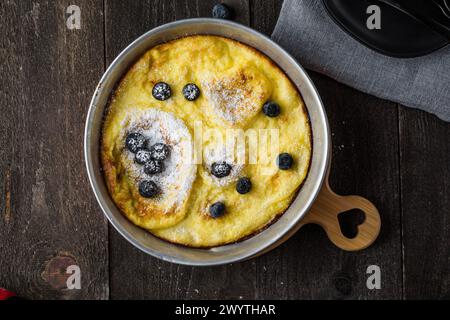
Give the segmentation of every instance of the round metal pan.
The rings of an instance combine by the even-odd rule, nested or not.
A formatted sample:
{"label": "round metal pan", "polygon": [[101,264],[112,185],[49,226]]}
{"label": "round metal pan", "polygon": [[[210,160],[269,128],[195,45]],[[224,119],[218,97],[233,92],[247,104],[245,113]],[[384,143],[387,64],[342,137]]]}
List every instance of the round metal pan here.
{"label": "round metal pan", "polygon": [[[122,236],[139,249],[153,256],[169,262],[197,266],[218,265],[241,261],[271,250],[291,236],[300,226],[300,222],[316,198],[324,182],[329,162],[330,146],[330,133],[326,115],[319,95],[311,80],[300,64],[278,45],[267,37],[252,29],[230,21],[215,19],[199,18],[178,21],[160,26],[144,34],[128,46],[111,64],[100,81],[94,93],[86,120],[84,148],[86,165],[91,185],[102,210],[110,222]],[[102,173],[99,152],[102,124],[105,110],[115,86],[132,64],[148,50],[157,45],[177,38],[198,34],[218,35],[236,40],[254,48],[268,56],[284,71],[297,87],[302,96],[309,114],[313,140],[313,153],[309,173],[299,193],[287,211],[274,223],[263,231],[248,239],[237,243],[206,249],[189,248],[164,241],[153,236],[148,232],[134,225],[126,219],[115,205],[108,192]]]}

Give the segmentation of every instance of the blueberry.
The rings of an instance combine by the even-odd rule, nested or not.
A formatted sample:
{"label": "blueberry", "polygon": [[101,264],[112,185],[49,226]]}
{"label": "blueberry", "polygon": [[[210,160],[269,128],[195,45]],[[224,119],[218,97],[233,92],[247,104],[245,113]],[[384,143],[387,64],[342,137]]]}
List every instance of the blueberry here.
{"label": "blueberry", "polygon": [[287,170],[291,168],[293,164],[293,159],[291,155],[287,153],[283,153],[279,155],[277,159],[277,164],[280,170]]}
{"label": "blueberry", "polygon": [[127,148],[130,152],[135,153],[144,148],[145,146],[146,140],[144,136],[138,133],[131,133],[126,137],[126,141],[125,144]]}
{"label": "blueberry", "polygon": [[171,96],[171,90],[170,86],[166,83],[162,82],[159,82],[154,85],[152,92],[153,97],[158,100],[163,101],[169,99]]}
{"label": "blueberry", "polygon": [[142,181],[139,185],[139,192],[142,197],[148,198],[152,198],[158,195],[160,191],[158,187],[153,181],[145,180],[146,181]]}
{"label": "blueberry", "polygon": [[245,177],[238,179],[238,181],[236,187],[237,192],[241,194],[245,194],[249,192],[250,192],[251,188],[252,188],[252,184],[249,178]]}
{"label": "blueberry", "polygon": [[227,5],[223,4],[218,4],[214,6],[213,9],[212,13],[214,18],[225,19],[231,19],[233,15],[233,13],[232,11]]}
{"label": "blueberry", "polygon": [[218,178],[222,178],[228,176],[231,172],[232,166],[224,162],[215,163],[217,162],[213,163],[211,167],[211,174]]}
{"label": "blueberry", "polygon": [[183,94],[185,98],[189,101],[193,101],[197,99],[200,95],[200,90],[197,85],[196,85],[192,83],[188,83],[190,84],[185,85],[183,89]]}
{"label": "blueberry", "polygon": [[147,162],[151,160],[151,154],[148,150],[142,149],[135,154],[135,162],[142,165],[146,164]]}
{"label": "blueberry", "polygon": [[280,106],[276,103],[272,101],[267,101],[263,106],[263,113],[269,117],[277,117],[280,113]]}
{"label": "blueberry", "polygon": [[166,145],[162,143],[157,143],[150,147],[151,158],[157,160],[161,161],[164,160],[169,156],[170,152],[170,148]]}
{"label": "blueberry", "polygon": [[144,173],[148,175],[152,175],[160,173],[162,173],[164,170],[165,169],[164,164],[162,161],[151,159],[153,160],[148,161],[144,166]]}
{"label": "blueberry", "polygon": [[225,211],[225,205],[221,202],[216,202],[210,206],[209,211],[212,218],[218,218],[224,215]]}

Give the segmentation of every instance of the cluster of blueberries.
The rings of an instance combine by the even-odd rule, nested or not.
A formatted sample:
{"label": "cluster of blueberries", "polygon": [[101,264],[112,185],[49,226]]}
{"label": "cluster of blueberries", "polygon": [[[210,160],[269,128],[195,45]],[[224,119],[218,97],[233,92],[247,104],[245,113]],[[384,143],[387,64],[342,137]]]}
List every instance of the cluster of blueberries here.
{"label": "cluster of blueberries", "polygon": [[[126,145],[129,150],[135,154],[135,159],[136,163],[144,165],[144,172],[149,175],[160,173],[164,170],[164,165],[163,161],[168,157],[170,149],[166,145],[159,143],[152,146],[149,149],[145,147],[147,142],[143,136],[137,133],[131,133],[127,136]],[[152,94],[155,99],[162,101],[169,99],[172,95],[171,87],[166,82],[158,82],[153,86]],[[224,161],[222,162],[216,162],[211,165],[211,174],[218,178],[223,178],[229,176],[232,169],[231,165]],[[142,196],[148,198],[156,196],[159,192],[159,188],[153,181],[145,180],[139,184],[139,191]],[[187,101],[195,101],[200,95],[200,90],[197,85],[190,83],[183,87],[183,95]],[[280,106],[276,103],[272,101],[267,101],[263,106],[263,113],[267,116],[273,118],[279,116],[281,112]],[[293,159],[291,155],[287,153],[282,153],[277,158],[277,166],[282,170],[289,170],[293,164]],[[240,194],[245,194],[251,191],[252,185],[251,180],[247,177],[241,177],[236,184],[236,191]],[[211,217],[216,218],[223,216],[226,210],[224,202],[216,202],[210,206],[209,210]]]}
{"label": "cluster of blueberries", "polygon": [[[126,146],[129,151],[135,154],[135,162],[144,166],[144,173],[150,176],[163,172],[165,168],[163,161],[168,158],[170,151],[170,147],[162,143],[157,143],[151,146],[148,145],[148,142],[144,136],[140,133],[132,132],[127,135],[125,143]],[[141,195],[146,198],[151,198],[156,196],[159,194],[160,190],[154,181],[144,180],[139,185],[139,191]]]}
{"label": "cluster of blueberries", "polygon": [[[150,176],[161,173],[165,170],[164,160],[166,160],[170,153],[170,147],[162,143],[157,143],[151,146],[148,145],[148,142],[144,136],[140,133],[132,132],[127,135],[125,143],[126,148],[135,155],[134,161],[139,164],[144,166],[144,173]],[[160,187],[153,181],[149,180],[145,180],[140,183],[138,188],[141,196],[145,198],[152,198],[157,196],[160,192]],[[162,101],[169,99],[172,94],[170,86],[166,83],[162,82],[158,82],[153,86],[152,94],[155,99]],[[186,99],[190,101],[196,100],[200,94],[200,90],[195,84],[189,83],[183,89],[183,94]]]}

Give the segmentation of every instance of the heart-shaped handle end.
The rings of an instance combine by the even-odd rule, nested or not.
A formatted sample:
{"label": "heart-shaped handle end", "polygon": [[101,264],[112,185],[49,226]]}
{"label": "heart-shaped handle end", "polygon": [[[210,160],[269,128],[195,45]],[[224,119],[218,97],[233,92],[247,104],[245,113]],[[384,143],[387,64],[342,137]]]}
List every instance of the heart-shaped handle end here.
{"label": "heart-shaped handle end", "polygon": [[[359,196],[340,196],[333,192],[329,186],[327,179],[315,202],[306,217],[302,221],[302,225],[312,223],[320,225],[325,231],[330,240],[338,247],[347,251],[355,251],[365,249],[375,241],[379,234],[381,226],[381,221],[379,213],[376,207],[368,200]],[[339,214],[353,209],[359,209],[364,213],[365,217],[364,221],[357,228],[357,233],[355,237],[350,239],[343,234],[340,225],[338,217]]]}

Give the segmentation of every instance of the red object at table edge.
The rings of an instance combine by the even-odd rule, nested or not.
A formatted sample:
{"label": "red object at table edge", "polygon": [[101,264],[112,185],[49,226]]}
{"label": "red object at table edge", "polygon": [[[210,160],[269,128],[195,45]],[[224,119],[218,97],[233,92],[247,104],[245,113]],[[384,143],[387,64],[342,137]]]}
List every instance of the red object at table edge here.
{"label": "red object at table edge", "polygon": [[15,297],[16,295],[16,294],[12,292],[2,288],[0,288],[0,300],[6,300],[12,297]]}

